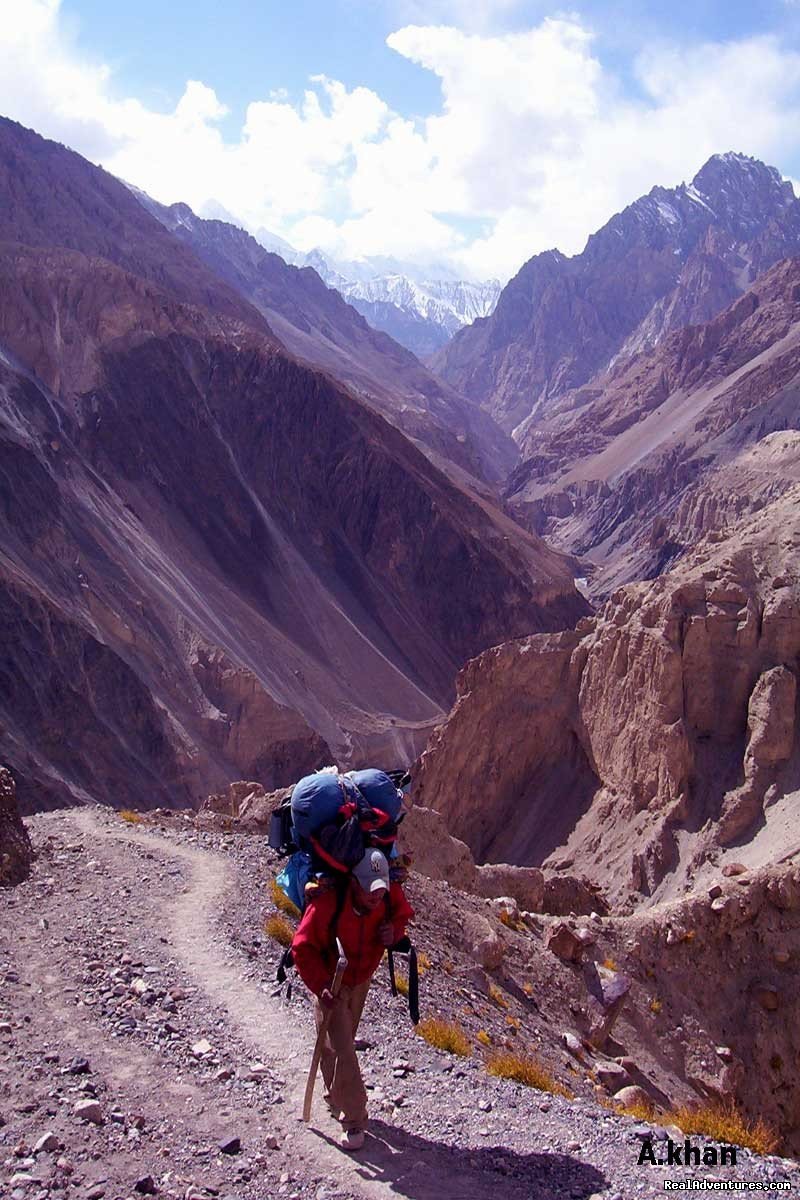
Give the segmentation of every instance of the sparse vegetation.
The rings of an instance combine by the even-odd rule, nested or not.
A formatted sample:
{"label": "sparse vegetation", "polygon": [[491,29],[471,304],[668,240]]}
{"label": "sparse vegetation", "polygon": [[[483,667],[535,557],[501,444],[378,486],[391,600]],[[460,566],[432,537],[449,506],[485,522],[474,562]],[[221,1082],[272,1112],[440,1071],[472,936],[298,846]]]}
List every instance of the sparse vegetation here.
{"label": "sparse vegetation", "polygon": [[417,959],[418,975],[421,977],[429,970],[432,964],[428,955],[425,952],[421,951],[417,953]]}
{"label": "sparse vegetation", "polygon": [[128,809],[119,811],[119,817],[128,824],[136,825],[144,823],[144,818],[140,813],[133,810],[126,810]]}
{"label": "sparse vegetation", "polygon": [[529,981],[527,981],[522,984],[522,989],[526,996],[530,998],[534,995],[534,989],[533,984]]}
{"label": "sparse vegetation", "polygon": [[572,1093],[535,1059],[529,1056],[524,1056],[510,1052],[498,1052],[487,1059],[486,1068],[489,1073],[499,1077],[513,1080],[526,1086],[572,1099]]}
{"label": "sparse vegetation", "polygon": [[500,922],[507,928],[517,931],[525,931],[525,924],[519,919],[515,919],[511,912],[507,909],[502,909],[499,915]]}
{"label": "sparse vegetation", "polygon": [[491,1035],[486,1030],[482,1029],[477,1032],[477,1040],[481,1045],[486,1046],[491,1045],[492,1041]]}
{"label": "sparse vegetation", "polygon": [[652,1014],[658,1015],[662,1011],[663,1003],[659,998],[655,998],[650,1001],[649,1008]]}
{"label": "sparse vegetation", "polygon": [[611,1100],[607,1105],[621,1115],[626,1115],[640,1121],[649,1122],[654,1120],[656,1116],[657,1110],[655,1105],[649,1102],[639,1101],[626,1105],[620,1105]]}
{"label": "sparse vegetation", "polygon": [[748,1119],[731,1101],[727,1104],[711,1103],[694,1108],[680,1106],[670,1113],[671,1120],[687,1134],[700,1134],[719,1144],[730,1144],[742,1146],[762,1155],[774,1153],[780,1144],[780,1139],[776,1131],[760,1118],[754,1121]]}
{"label": "sparse vegetation", "polygon": [[437,1018],[429,1018],[420,1022],[417,1027],[417,1032],[430,1044],[436,1048],[463,1057],[469,1057],[471,1053],[471,1045],[468,1037],[462,1028],[456,1023]]}
{"label": "sparse vegetation", "polygon": [[618,971],[618,966],[616,960],[612,957],[608,957],[603,961],[602,966],[605,968],[612,971]]}
{"label": "sparse vegetation", "polygon": [[503,992],[498,986],[493,983],[490,983],[489,988],[489,998],[497,1005],[502,1008],[508,1008],[508,1002]]}
{"label": "sparse vegetation", "polygon": [[269,886],[269,891],[273,903],[278,910],[295,919],[299,919],[301,915],[300,911],[294,903],[287,897],[278,884],[277,879],[271,879]]}
{"label": "sparse vegetation", "polygon": [[395,979],[397,991],[400,994],[407,997],[409,992],[409,985],[408,978],[404,975],[400,973],[397,973]]}
{"label": "sparse vegetation", "polygon": [[294,935],[294,930],[290,923],[283,917],[279,915],[274,915],[266,920],[264,928],[266,935],[286,947],[291,945]]}

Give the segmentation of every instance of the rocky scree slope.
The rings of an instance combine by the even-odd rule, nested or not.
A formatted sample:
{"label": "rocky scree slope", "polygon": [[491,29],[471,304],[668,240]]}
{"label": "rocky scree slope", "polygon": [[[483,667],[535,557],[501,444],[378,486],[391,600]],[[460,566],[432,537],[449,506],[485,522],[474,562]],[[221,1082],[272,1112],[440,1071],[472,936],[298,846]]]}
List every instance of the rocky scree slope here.
{"label": "rocky scree slope", "polygon": [[795,485],[794,445],[797,436],[800,359],[800,258],[778,263],[726,310],[707,324],[687,327],[668,336],[656,350],[636,356],[560,400],[543,423],[526,431],[523,441],[526,463],[512,475],[507,488],[508,503],[525,523],[547,535],[552,544],[584,556],[595,594],[607,594],[617,583],[654,576],[681,556],[702,532],[724,533],[726,523],[759,508]]}
{"label": "rocky scree slope", "polygon": [[703,543],[680,567],[652,582],[628,586],[615,593],[596,617],[583,620],[575,631],[535,637],[493,648],[466,666],[457,679],[458,699],[447,721],[437,730],[415,769],[419,802],[440,811],[454,834],[466,842],[478,860],[570,868],[574,862],[617,908],[631,909],[682,894],[700,879],[707,863],[736,858],[761,867],[800,847],[796,823],[800,776],[796,715],[798,659],[800,652],[800,528],[796,493],[791,493],[733,529],[726,540]]}
{"label": "rocky scree slope", "polygon": [[[27,241],[0,245],[0,465],[3,505],[0,611],[4,629],[2,753],[16,773],[22,810],[75,800],[102,799],[120,806],[189,803],[245,774],[277,787],[328,758],[408,757],[447,702],[456,669],[471,653],[514,632],[569,623],[585,606],[573,590],[569,564],[487,504],[458,488],[382,418],[326,377],[293,360],[274,339],[261,316],[238,298],[240,316],[204,306],[220,284],[118,183],[68,152],[6,123],[0,133],[13,139],[13,193]],[[68,246],[41,244],[62,234],[40,199],[26,205],[24,188],[43,155],[52,174],[60,153],[70,182]],[[140,240],[153,233],[145,278],[124,268],[134,218]],[[99,207],[94,195],[101,186],[111,199]],[[18,165],[27,144],[31,170]],[[172,267],[195,262],[177,277]],[[14,223],[5,211],[7,240]]]}
{"label": "rocky scree slope", "polygon": [[[472,1050],[465,1059],[443,1054],[412,1034],[402,1000],[391,1000],[385,970],[379,971],[365,1011],[360,1054],[370,1102],[370,1136],[360,1157],[344,1156],[331,1144],[337,1132],[317,1097],[310,1129],[296,1120],[311,1049],[312,1020],[305,990],[298,986],[287,1009],[271,994],[280,947],[262,933],[263,919],[273,911],[262,884],[276,867],[261,838],[198,832],[192,820],[178,814],[132,828],[106,812],[86,810],[39,815],[30,821],[38,862],[31,882],[1,898],[0,963],[10,1007],[0,1007],[0,1033],[11,1069],[0,1091],[0,1179],[24,1197],[67,1186],[91,1194],[132,1198],[154,1188],[170,1200],[276,1196],[338,1200],[398,1195],[431,1200],[448,1188],[474,1200],[492,1185],[510,1200],[663,1195],[662,1170],[637,1166],[643,1138],[663,1156],[664,1118],[642,1123],[598,1105],[630,1070],[650,1088],[658,1086],[621,1051],[645,1050],[641,1030],[660,1046],[670,997],[658,1019],[647,1010],[650,944],[641,930],[641,962],[631,958],[630,990],[603,1051],[568,1030],[592,1004],[603,958],[623,955],[632,930],[629,919],[593,921],[584,964],[563,961],[547,947],[557,923],[546,917],[516,915],[512,929],[498,918],[502,909],[413,875],[407,888],[419,915],[414,936],[429,963],[421,980],[424,1010],[461,1022]],[[505,1047],[534,1054],[578,1095],[571,1100],[490,1076],[485,1069],[486,1054]],[[796,1164],[742,1150],[736,1168],[674,1167],[675,1176],[797,1181]],[[501,948],[494,966],[479,967],[470,935],[485,925]],[[713,1065],[715,1028],[700,1021],[691,1029],[694,1050]],[[687,942],[678,944],[676,960],[690,950]]]}
{"label": "rocky scree slope", "polygon": [[569,259],[555,249],[531,258],[503,290],[494,313],[457,334],[431,361],[436,372],[466,396],[485,407],[505,429],[519,435],[529,422],[541,419],[558,396],[582,385],[617,359],[657,344],[668,332],[688,324],[706,321],[727,306],[772,264],[800,250],[800,206],[791,187],[775,169],[740,154],[714,155],[688,186],[652,189],[590,237],[583,252]]}

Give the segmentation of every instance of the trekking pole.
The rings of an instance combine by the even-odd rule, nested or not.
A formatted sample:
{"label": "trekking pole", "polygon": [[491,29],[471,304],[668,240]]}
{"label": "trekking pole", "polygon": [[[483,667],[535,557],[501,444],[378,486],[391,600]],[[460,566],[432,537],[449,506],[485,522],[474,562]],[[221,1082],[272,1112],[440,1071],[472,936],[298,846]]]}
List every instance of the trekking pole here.
{"label": "trekking pole", "polygon": [[[305,1092],[303,1110],[303,1122],[308,1123],[310,1119],[313,1094],[315,1081],[333,1010],[331,1008],[324,1013],[315,1044]],[[338,995],[348,963],[340,940],[337,936],[336,941],[338,958],[333,980],[330,990],[335,999]]]}

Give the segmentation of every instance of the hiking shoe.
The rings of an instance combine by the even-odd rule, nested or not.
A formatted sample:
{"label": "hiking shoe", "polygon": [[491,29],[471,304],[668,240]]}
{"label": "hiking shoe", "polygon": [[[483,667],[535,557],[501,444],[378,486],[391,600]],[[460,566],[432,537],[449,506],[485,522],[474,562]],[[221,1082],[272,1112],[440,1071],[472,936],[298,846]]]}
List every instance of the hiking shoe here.
{"label": "hiking shoe", "polygon": [[363,1148],[365,1143],[365,1135],[363,1130],[357,1129],[351,1129],[344,1132],[339,1140],[339,1144],[342,1149],[348,1152],[354,1152]]}

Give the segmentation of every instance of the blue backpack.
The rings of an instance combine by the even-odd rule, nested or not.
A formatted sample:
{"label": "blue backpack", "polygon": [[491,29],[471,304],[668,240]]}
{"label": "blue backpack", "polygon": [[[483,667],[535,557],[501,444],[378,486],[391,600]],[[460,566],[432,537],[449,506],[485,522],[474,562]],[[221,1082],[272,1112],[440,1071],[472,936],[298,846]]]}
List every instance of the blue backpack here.
{"label": "blue backpack", "polygon": [[396,856],[396,833],[404,814],[402,785],[409,786],[406,772],[385,773],[374,768],[343,774],[326,769],[302,778],[272,815],[268,842],[274,850],[291,856],[277,878],[278,885],[302,913],[305,907],[305,886],[317,875],[332,875],[340,878],[352,869],[371,845],[380,848],[391,858]]}

